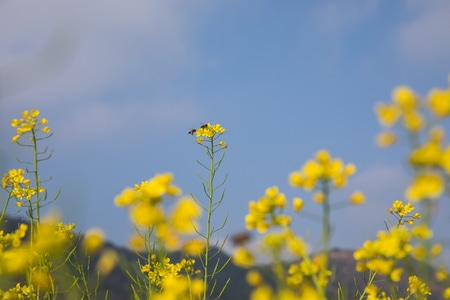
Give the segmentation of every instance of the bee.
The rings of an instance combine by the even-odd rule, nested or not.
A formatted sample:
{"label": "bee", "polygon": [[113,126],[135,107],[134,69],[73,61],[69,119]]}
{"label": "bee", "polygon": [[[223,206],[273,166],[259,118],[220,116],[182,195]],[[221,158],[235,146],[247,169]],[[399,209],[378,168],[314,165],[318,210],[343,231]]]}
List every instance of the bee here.
{"label": "bee", "polygon": [[196,129],[191,129],[188,133],[188,134],[193,135],[196,131]]}
{"label": "bee", "polygon": [[246,244],[251,240],[252,236],[247,232],[241,232],[231,236],[231,241],[233,245],[233,246],[237,247],[238,246],[242,246]]}
{"label": "bee", "polygon": [[207,122],[206,124],[203,124],[199,127],[202,129],[204,129],[208,127],[208,126]]}

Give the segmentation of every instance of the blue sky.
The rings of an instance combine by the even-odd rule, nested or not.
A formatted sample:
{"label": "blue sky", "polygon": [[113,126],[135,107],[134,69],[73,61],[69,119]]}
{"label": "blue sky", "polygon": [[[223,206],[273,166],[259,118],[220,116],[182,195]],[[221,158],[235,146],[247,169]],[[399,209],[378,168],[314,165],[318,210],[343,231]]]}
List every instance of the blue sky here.
{"label": "blue sky", "polygon": [[[359,171],[350,181],[348,188],[333,195],[332,202],[344,199],[358,188],[367,194],[367,205],[336,211],[332,218],[335,230],[331,245],[343,248],[354,248],[383,228],[386,210],[394,199],[403,199],[403,191],[408,183],[409,173],[403,162],[406,147],[379,150],[374,143],[374,137],[380,130],[373,112],[374,103],[390,100],[391,89],[402,84],[409,85],[424,96],[432,87],[447,87],[450,68],[450,2],[445,0],[417,1],[348,0],[344,1],[143,1],[86,1],[67,2],[45,0],[40,2],[4,1],[0,3],[0,159],[2,172],[18,166],[13,153],[25,154],[8,141],[14,133],[8,122],[24,110],[38,108],[49,121],[54,134],[48,146],[55,151],[52,159],[42,164],[43,176],[53,177],[49,188],[61,188],[61,195],[55,204],[62,211],[65,222],[75,222],[82,231],[95,226],[102,227],[111,241],[123,245],[132,231],[126,211],[113,206],[113,199],[124,188],[163,172],[171,171],[185,194],[193,193],[201,199],[202,189],[196,174],[202,170],[195,162],[206,158],[202,150],[186,132],[205,123],[221,123],[227,130],[224,138],[229,145],[221,172],[228,175],[225,200],[216,218],[221,219],[228,213],[229,220],[222,234],[243,231],[248,201],[258,199],[267,187],[277,185],[288,197],[301,196],[307,201],[306,210],[319,212],[320,207],[310,201],[310,195],[290,187],[287,182],[288,173],[297,169],[319,149],[328,149],[332,155],[357,165]],[[297,233],[306,237],[315,248],[321,225],[297,216],[294,225]],[[435,227],[448,227],[450,207],[442,201]]]}

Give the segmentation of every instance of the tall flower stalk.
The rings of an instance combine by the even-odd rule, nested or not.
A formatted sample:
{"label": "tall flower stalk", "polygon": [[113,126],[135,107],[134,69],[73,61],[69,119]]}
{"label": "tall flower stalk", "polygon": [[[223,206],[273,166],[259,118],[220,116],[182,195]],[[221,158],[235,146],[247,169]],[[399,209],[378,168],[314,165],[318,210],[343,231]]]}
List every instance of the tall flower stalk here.
{"label": "tall flower stalk", "polygon": [[[214,228],[212,224],[212,217],[214,213],[221,205],[224,199],[225,191],[223,190],[217,198],[215,191],[224,185],[226,179],[226,175],[220,183],[216,185],[216,176],[226,154],[223,151],[221,157],[217,159],[217,154],[227,148],[227,144],[223,141],[217,140],[225,133],[225,129],[219,124],[212,125],[208,123],[195,130],[191,130],[189,133],[196,136],[196,142],[203,147],[208,158],[209,162],[205,164],[197,160],[200,166],[207,170],[208,176],[206,179],[200,175],[199,176],[202,181],[203,189],[207,198],[207,204],[202,204],[197,198],[196,200],[206,214],[206,228],[204,233],[197,231],[205,242],[205,248],[203,254],[200,256],[203,269],[203,282],[205,287],[207,286],[210,288],[204,290],[202,299],[204,300],[213,297],[217,283],[215,278],[217,274],[223,270],[231,259],[229,259],[224,262],[220,262],[219,256],[226,241],[226,237],[219,246],[219,241],[213,242],[213,235],[217,232],[224,228],[227,218],[226,216],[219,228]],[[224,286],[219,291],[217,298],[220,298],[227,286],[230,279],[228,279]],[[213,258],[217,258],[213,267],[211,265]]]}
{"label": "tall flower stalk", "polygon": [[[328,262],[330,249],[331,231],[331,221],[330,214],[332,209],[341,207],[348,202],[335,203],[333,206],[330,201],[330,193],[332,189],[340,189],[345,187],[349,177],[353,175],[356,171],[355,165],[351,164],[344,165],[341,159],[337,158],[332,158],[330,154],[324,150],[316,152],[315,160],[308,160],[299,171],[292,172],[289,177],[289,181],[292,186],[310,191],[311,190],[315,191],[313,197],[315,202],[322,205],[322,214],[321,218],[322,226],[322,233],[321,237],[322,247],[322,251],[325,255],[326,259],[325,266],[328,267]],[[355,192],[349,199],[349,204],[362,204],[364,201],[364,195],[360,192]]]}

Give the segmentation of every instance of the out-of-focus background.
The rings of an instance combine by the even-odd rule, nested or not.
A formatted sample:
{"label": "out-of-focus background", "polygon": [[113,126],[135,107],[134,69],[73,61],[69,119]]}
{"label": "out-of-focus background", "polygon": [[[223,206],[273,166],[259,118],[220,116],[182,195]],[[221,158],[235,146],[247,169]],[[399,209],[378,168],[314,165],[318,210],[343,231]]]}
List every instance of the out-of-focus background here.
{"label": "out-of-focus background", "polygon": [[[54,152],[52,159],[42,163],[43,178],[53,178],[47,186],[53,194],[61,187],[61,196],[52,207],[59,207],[65,222],[75,222],[80,231],[96,226],[104,228],[108,239],[119,245],[125,245],[132,230],[126,210],[113,206],[113,199],[124,188],[147,179],[158,173],[170,171],[185,194],[192,193],[202,200],[202,186],[195,173],[204,172],[195,160],[206,160],[203,150],[187,132],[203,123],[221,123],[227,130],[223,138],[229,145],[220,175],[228,174],[225,201],[216,216],[216,227],[228,213],[228,224],[219,236],[244,230],[248,201],[258,199],[268,186],[277,185],[288,197],[301,196],[306,202],[305,210],[318,213],[321,207],[312,202],[310,195],[290,187],[287,181],[288,174],[297,169],[319,149],[328,149],[332,155],[357,165],[358,171],[343,191],[332,194],[332,201],[343,201],[355,190],[364,191],[368,201],[363,207],[352,207],[334,212],[332,218],[335,229],[332,241],[333,247],[354,248],[383,228],[388,208],[394,199],[401,199],[410,177],[405,161],[406,144],[388,150],[377,148],[373,138],[381,130],[373,111],[375,103],[390,100],[392,88],[405,83],[424,96],[432,87],[447,87],[450,68],[450,2],[445,0],[417,1],[346,0],[338,1],[150,1],[86,1],[40,1],[2,0],[0,4],[0,168],[3,173],[19,166],[14,157],[26,158],[27,152],[9,141],[15,132],[8,124],[26,109],[40,109],[55,134],[47,143]],[[316,248],[321,224],[297,216],[294,229]],[[447,238],[443,229],[449,225],[450,209],[445,198],[440,205],[435,224],[436,238]]]}

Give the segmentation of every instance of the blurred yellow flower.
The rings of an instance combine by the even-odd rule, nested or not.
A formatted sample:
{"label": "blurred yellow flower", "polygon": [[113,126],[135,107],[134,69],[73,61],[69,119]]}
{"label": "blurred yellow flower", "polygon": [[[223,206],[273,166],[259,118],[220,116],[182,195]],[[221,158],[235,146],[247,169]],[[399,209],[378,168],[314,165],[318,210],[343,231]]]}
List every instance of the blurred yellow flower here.
{"label": "blurred yellow flower", "polygon": [[356,191],[350,196],[349,201],[352,204],[359,205],[364,204],[365,200],[365,197],[363,193],[359,191]]}
{"label": "blurred yellow flower", "polygon": [[101,249],[104,244],[105,240],[105,236],[103,230],[99,228],[93,228],[86,231],[83,242],[83,247],[87,255],[92,255],[96,253]]}
{"label": "blurred yellow flower", "polygon": [[430,108],[430,109],[436,117],[441,118],[445,117],[450,116],[450,89],[445,90],[439,89],[434,89],[429,92],[427,102]]}
{"label": "blurred yellow flower", "polygon": [[244,268],[248,268],[254,265],[255,261],[252,253],[247,249],[243,247],[238,247],[233,255],[232,260],[234,264],[240,267]]}
{"label": "blurred yellow flower", "polygon": [[197,220],[200,218],[201,212],[199,205],[192,198],[188,197],[181,198],[176,204],[170,216],[170,223],[174,229],[181,233],[187,234],[197,232],[195,231],[199,229]]}
{"label": "blurred yellow flower", "polygon": [[396,105],[391,104],[379,103],[375,106],[375,111],[378,117],[379,122],[384,126],[389,127],[393,126],[396,123],[400,116],[400,112]]}
{"label": "blurred yellow flower", "polygon": [[397,136],[395,133],[391,132],[383,132],[379,134],[378,134],[376,138],[376,144],[380,147],[388,147],[396,143],[397,141]]}
{"label": "blurred yellow flower", "polygon": [[412,182],[405,192],[406,197],[412,201],[418,201],[426,199],[434,199],[439,197],[443,193],[444,187],[444,182],[441,176],[438,174],[429,172],[416,175]]}
{"label": "blurred yellow flower", "polygon": [[418,103],[418,99],[413,90],[410,88],[406,86],[400,86],[396,88],[395,88],[392,94],[392,99],[393,101],[402,111],[407,112],[413,110],[417,107]]}
{"label": "blurred yellow flower", "polygon": [[301,198],[297,197],[295,197],[292,202],[294,212],[298,212],[302,210],[304,206],[304,202]]}

